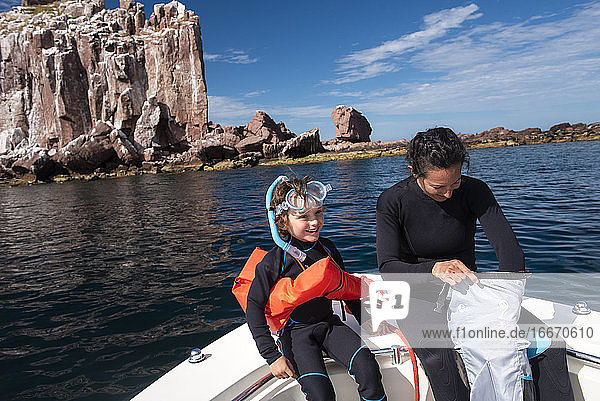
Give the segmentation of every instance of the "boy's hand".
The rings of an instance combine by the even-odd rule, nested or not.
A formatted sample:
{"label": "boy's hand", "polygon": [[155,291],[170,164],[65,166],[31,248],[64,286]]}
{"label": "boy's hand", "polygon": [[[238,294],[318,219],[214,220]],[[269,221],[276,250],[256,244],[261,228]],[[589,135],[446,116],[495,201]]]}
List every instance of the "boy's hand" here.
{"label": "boy's hand", "polygon": [[368,334],[373,335],[381,336],[389,334],[394,333],[394,327],[389,324],[385,322],[382,322],[379,326],[376,331],[374,331],[371,323],[371,319],[366,320],[361,326],[363,330],[365,330]]}
{"label": "boy's hand", "polygon": [[292,365],[289,361],[285,356],[281,356],[281,357],[271,364],[269,368],[272,374],[277,378],[287,378],[291,377],[295,378],[297,377],[295,373]]}

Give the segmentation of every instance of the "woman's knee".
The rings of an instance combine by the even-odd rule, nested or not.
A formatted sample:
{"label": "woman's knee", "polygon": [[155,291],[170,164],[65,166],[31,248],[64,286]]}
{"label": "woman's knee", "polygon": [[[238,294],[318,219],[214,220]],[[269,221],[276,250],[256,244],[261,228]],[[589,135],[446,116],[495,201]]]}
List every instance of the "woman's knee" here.
{"label": "woman's knee", "polygon": [[421,348],[419,349],[414,349],[425,370],[429,375],[429,371],[438,373],[443,372],[456,372],[458,375],[458,369],[453,350],[444,348]]}
{"label": "woman's knee", "polygon": [[572,401],[574,397],[573,391],[570,380],[569,373],[566,361],[566,352],[565,348],[553,348],[551,347],[539,355],[531,359],[530,362],[534,384],[537,394],[537,399],[541,401],[551,400],[554,401]]}
{"label": "woman's knee", "polygon": [[298,382],[300,383],[302,392],[305,394],[308,401],[331,401],[335,400],[335,393],[333,385],[329,377],[323,374],[307,374],[298,378]]}

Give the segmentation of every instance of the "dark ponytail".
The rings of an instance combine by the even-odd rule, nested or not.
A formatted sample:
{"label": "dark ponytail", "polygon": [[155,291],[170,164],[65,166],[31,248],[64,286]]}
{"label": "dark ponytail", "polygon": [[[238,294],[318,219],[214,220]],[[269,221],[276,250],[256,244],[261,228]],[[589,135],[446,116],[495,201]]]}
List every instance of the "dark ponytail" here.
{"label": "dark ponytail", "polygon": [[430,170],[445,169],[458,164],[466,164],[468,169],[469,163],[469,156],[463,144],[455,133],[451,129],[442,127],[436,127],[416,134],[409,144],[406,156],[409,165],[412,166],[412,172],[418,176],[424,176]]}

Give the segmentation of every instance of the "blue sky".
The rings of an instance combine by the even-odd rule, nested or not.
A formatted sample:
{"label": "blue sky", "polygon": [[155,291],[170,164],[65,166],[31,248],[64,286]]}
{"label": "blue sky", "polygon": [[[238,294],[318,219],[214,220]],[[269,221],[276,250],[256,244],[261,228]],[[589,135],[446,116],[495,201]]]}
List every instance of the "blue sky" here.
{"label": "blue sky", "polygon": [[[497,0],[470,2],[444,1],[302,1],[183,1],[201,18],[210,118],[221,125],[245,125],[257,110],[265,110],[275,121],[283,121],[296,134],[318,127],[324,140],[334,137],[336,132],[329,114],[336,105],[342,104],[355,107],[365,115],[373,127],[372,140],[391,140],[411,137],[418,131],[437,126],[449,126],[457,132],[474,133],[497,126],[518,130],[530,127],[546,129],[558,122],[596,122],[600,117],[600,2]],[[147,16],[151,13],[154,2],[145,1]],[[106,5],[113,9],[118,2],[109,0]]]}

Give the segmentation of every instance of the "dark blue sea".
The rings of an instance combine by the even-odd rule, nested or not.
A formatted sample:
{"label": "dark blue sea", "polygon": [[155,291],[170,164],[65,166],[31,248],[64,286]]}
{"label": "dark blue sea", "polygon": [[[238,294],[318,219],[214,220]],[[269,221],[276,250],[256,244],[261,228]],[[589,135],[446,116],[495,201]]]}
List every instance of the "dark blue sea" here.
{"label": "dark blue sea", "polygon": [[[244,322],[243,314],[229,290],[245,259],[256,246],[271,248],[264,204],[264,191],[279,174],[290,174],[289,167],[258,167],[250,169],[216,172],[193,172],[176,175],[148,175],[89,182],[75,182],[0,189],[0,398],[4,400],[22,399],[67,400],[128,400],[188,356],[190,348],[206,345]],[[534,272],[599,272],[600,264],[600,141],[471,150],[471,165],[467,174],[485,180],[496,195],[526,254],[527,267]],[[327,199],[326,223],[322,234],[335,242],[351,272],[376,272],[375,207],[378,194],[407,175],[404,156],[352,161],[336,161],[291,167],[298,176],[309,174],[334,186]],[[494,252],[480,231],[476,239],[479,270],[493,270],[497,264]],[[548,293],[579,295],[580,288],[559,282]]]}

